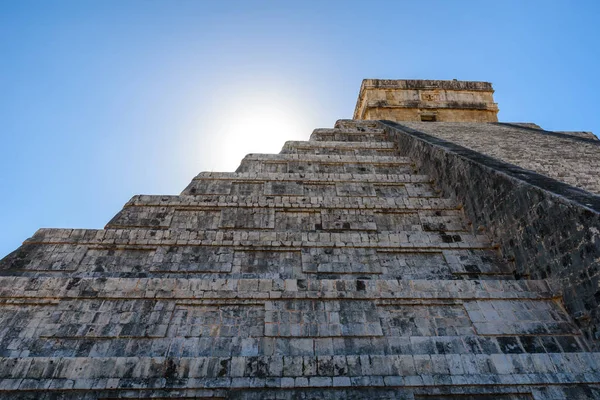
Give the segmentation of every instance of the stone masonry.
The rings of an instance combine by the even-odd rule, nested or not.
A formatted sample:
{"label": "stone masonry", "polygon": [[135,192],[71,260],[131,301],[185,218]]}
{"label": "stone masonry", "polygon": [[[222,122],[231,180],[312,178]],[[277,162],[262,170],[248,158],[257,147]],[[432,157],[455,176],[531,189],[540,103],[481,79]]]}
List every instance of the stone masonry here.
{"label": "stone masonry", "polygon": [[397,127],[377,121],[340,120],[333,129],[316,129],[308,141],[287,142],[279,154],[248,154],[236,172],[200,172],[179,196],[136,196],[101,230],[71,229],[41,229],[0,263],[0,398],[43,399],[175,398],[180,399],[339,399],[482,400],[600,399],[600,357],[596,340],[573,312],[560,281],[532,273],[525,276],[494,226],[482,226],[479,216],[471,212],[473,201],[447,190],[462,185],[423,161],[430,157],[453,161],[456,169],[478,170],[462,166],[460,156]]}
{"label": "stone masonry", "polygon": [[494,124],[443,122],[433,124],[422,122],[400,122],[405,126],[442,139],[458,144],[476,151],[569,184],[600,196],[600,141],[594,136],[581,137],[569,132],[551,132],[521,124],[512,124],[502,123]]}
{"label": "stone masonry", "polygon": [[436,122],[444,121],[463,122],[497,122],[498,107],[493,98],[494,91],[491,84],[487,82],[424,80],[397,80],[365,79],[362,83],[353,118],[363,120],[421,121]]}

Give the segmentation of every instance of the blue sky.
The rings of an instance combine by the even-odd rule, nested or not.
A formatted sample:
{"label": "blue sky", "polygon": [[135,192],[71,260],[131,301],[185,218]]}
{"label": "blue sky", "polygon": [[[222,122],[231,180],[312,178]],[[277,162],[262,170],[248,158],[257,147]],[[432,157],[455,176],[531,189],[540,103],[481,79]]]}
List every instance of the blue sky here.
{"label": "blue sky", "polygon": [[351,118],[362,78],[483,80],[493,82],[501,120],[535,122],[548,130],[585,130],[600,133],[599,93],[600,1],[361,1],[171,1],[97,0],[55,1],[0,0],[0,188],[0,257],[11,251],[40,227],[101,228],[135,194],[179,194],[196,173],[205,170],[234,170],[242,156],[251,152],[277,152],[287,139],[306,139],[315,127],[331,127],[338,118]]}

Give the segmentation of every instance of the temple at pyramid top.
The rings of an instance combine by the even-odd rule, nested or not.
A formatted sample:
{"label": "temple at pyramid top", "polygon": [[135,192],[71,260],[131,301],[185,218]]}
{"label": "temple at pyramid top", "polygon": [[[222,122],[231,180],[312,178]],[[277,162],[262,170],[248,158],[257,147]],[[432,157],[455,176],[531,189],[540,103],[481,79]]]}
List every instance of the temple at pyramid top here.
{"label": "temple at pyramid top", "polygon": [[465,81],[451,80],[397,80],[365,79],[362,83],[354,114],[353,119],[371,120],[464,122],[497,122],[498,107],[493,98],[494,91],[490,82]]}

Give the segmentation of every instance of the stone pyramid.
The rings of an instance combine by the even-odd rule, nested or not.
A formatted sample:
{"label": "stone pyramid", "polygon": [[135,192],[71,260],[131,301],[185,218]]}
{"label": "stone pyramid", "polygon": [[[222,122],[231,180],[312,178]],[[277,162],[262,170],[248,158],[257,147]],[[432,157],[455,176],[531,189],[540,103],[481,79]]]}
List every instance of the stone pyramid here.
{"label": "stone pyramid", "polygon": [[339,120],[333,129],[316,129],[308,141],[287,142],[279,154],[248,154],[236,172],[200,172],[179,196],[136,196],[101,230],[71,229],[42,229],[0,262],[0,398],[52,399],[57,398],[96,399],[123,398],[339,399],[500,400],[600,398],[600,355],[564,306],[561,290],[552,280],[520,277],[485,227],[471,222],[458,198],[441,190],[448,182],[432,178],[402,145],[393,126],[377,121]]}

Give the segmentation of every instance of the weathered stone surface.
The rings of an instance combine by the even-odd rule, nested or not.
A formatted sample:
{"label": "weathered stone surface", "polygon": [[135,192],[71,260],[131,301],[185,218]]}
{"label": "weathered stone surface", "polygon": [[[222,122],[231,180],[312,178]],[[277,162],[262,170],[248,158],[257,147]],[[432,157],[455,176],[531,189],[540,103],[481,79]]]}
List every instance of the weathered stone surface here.
{"label": "weathered stone surface", "polygon": [[401,122],[405,126],[471,149],[497,159],[501,160],[555,179],[596,194],[600,194],[600,141],[594,137],[581,137],[568,134],[545,131],[541,129],[535,129],[514,124],[472,123],[448,123]]}
{"label": "weathered stone surface", "polygon": [[562,294],[566,307],[596,349],[600,335],[599,281],[600,277],[600,197],[551,178],[511,165],[458,145],[429,135],[400,124],[386,123],[392,130],[390,134],[404,151],[413,155],[417,163],[443,186],[445,190],[464,205],[466,213],[476,225],[486,229],[498,244],[506,259],[514,265],[516,279],[537,278],[549,279]]}
{"label": "weathered stone surface", "polygon": [[487,82],[452,81],[430,80],[395,80],[365,79],[362,83],[353,118],[357,120],[427,121],[482,122],[497,122],[498,105],[494,102],[492,85]]}
{"label": "weathered stone surface", "polygon": [[[308,142],[287,142],[279,155],[249,154],[234,173],[201,172],[179,196],[134,196],[103,230],[41,229],[0,263],[0,398],[97,398],[372,399],[506,400],[600,398],[600,356],[595,335],[600,318],[597,305],[597,198],[567,185],[552,185],[471,150],[462,151],[408,127],[376,121],[339,121],[333,129],[316,129]],[[449,83],[439,86],[449,100],[454,90],[465,90],[491,96],[491,88],[482,83]],[[491,106],[471,108],[471,112],[494,112]],[[421,91],[424,80],[403,89]]]}

